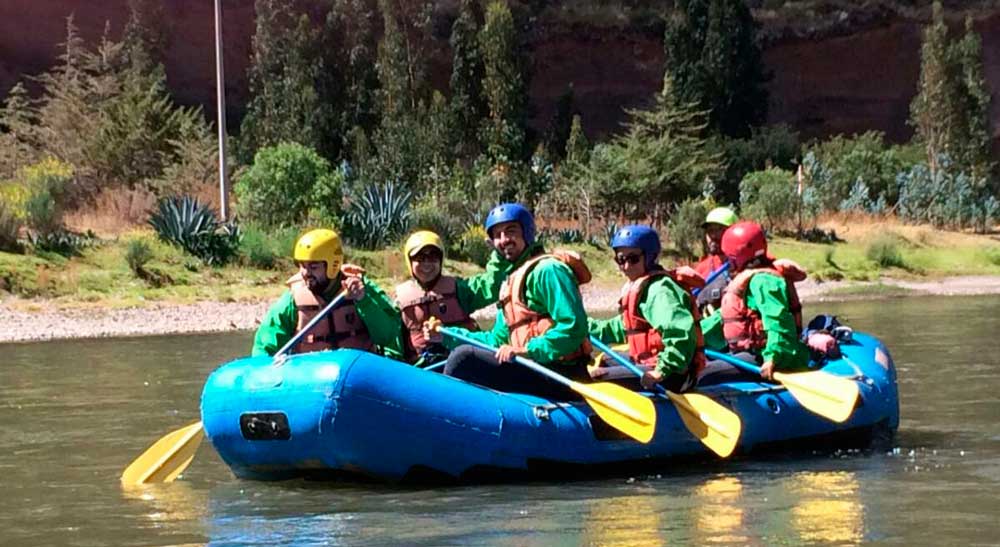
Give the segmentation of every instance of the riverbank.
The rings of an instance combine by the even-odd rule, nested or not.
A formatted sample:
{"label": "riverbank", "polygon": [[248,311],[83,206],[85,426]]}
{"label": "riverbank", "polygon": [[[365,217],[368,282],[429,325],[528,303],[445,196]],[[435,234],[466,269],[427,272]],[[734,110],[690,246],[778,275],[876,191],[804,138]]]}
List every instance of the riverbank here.
{"label": "riverbank", "polygon": [[[38,341],[77,338],[96,338],[255,330],[270,304],[270,300],[252,300],[236,302],[217,302],[207,301],[189,304],[152,304],[144,307],[114,308],[101,307],[61,308],[49,303],[11,299],[0,303],[0,343]],[[877,282],[818,282],[810,279],[797,285],[802,301],[807,303],[923,295],[973,295],[1000,294],[1000,276],[956,276],[930,280],[908,280],[884,278]],[[613,287],[596,285],[582,287],[587,310],[608,312],[617,306],[618,290]],[[495,314],[493,307],[478,312],[477,317],[488,320]]]}

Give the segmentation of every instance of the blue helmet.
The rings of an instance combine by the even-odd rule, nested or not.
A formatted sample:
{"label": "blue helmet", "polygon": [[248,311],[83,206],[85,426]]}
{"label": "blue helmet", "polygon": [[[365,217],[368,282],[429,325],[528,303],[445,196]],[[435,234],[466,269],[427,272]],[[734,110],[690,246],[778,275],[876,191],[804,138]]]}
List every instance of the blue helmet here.
{"label": "blue helmet", "polygon": [[522,205],[517,203],[504,203],[493,208],[486,217],[485,226],[488,235],[490,235],[491,228],[499,224],[507,222],[517,222],[521,225],[524,238],[527,245],[531,245],[535,240],[535,236],[536,230],[533,216],[529,210]]}
{"label": "blue helmet", "polygon": [[661,245],[658,233],[649,226],[641,225],[630,225],[621,228],[617,231],[612,239],[611,246],[613,249],[621,247],[633,247],[641,249],[645,256],[647,266],[651,266],[656,263],[658,256],[661,251]]}

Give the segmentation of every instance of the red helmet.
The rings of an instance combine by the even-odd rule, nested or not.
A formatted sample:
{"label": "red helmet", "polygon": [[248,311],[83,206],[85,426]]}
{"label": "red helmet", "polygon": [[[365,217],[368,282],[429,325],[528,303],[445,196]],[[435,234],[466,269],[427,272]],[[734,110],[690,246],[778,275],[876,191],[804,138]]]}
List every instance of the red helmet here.
{"label": "red helmet", "polygon": [[767,241],[762,227],[755,222],[743,221],[732,225],[724,232],[721,243],[722,251],[736,270],[743,270],[746,264],[755,258],[763,256],[773,260],[771,256],[767,251]]}

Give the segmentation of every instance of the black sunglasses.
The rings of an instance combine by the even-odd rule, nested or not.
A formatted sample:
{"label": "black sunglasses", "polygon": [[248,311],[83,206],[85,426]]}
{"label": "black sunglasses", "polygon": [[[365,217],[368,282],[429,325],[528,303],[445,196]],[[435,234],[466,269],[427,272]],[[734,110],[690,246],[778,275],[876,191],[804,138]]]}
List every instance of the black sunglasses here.
{"label": "black sunglasses", "polygon": [[639,263],[642,259],[642,254],[630,254],[626,255],[622,254],[615,255],[614,261],[619,265],[624,265],[627,263],[633,265]]}

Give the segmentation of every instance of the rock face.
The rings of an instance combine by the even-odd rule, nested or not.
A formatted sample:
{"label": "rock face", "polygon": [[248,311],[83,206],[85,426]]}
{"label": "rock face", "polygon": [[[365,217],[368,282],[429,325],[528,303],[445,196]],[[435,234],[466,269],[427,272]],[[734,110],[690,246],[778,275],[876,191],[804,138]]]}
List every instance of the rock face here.
{"label": "rock face", "polygon": [[[891,19],[846,35],[818,39],[786,38],[774,41],[765,52],[765,62],[774,75],[771,84],[770,123],[788,122],[807,138],[875,129],[883,131],[894,141],[906,140],[913,131],[905,124],[919,74],[920,21]],[[577,107],[583,115],[585,127],[592,136],[616,131],[624,119],[622,108],[645,105],[661,84],[663,57],[661,38],[657,32],[574,26],[570,29],[537,27],[533,36],[533,76],[530,87],[534,115],[533,124],[543,131],[551,116],[556,99],[572,83]],[[94,44],[109,21],[112,36],[118,38],[127,17],[127,0],[6,0],[0,3],[0,93],[5,93],[19,78],[45,70],[58,57],[57,44],[65,40],[65,18],[73,13],[83,39]],[[207,116],[215,116],[213,8],[211,0],[173,0],[163,3],[170,44],[165,61],[169,86],[180,103],[203,105]],[[253,31],[253,1],[224,1],[225,64],[231,127],[247,97],[246,73]],[[1000,103],[1000,12],[977,19],[976,27],[983,39],[985,73],[996,105]],[[430,69],[440,88],[447,87],[449,54],[446,29]],[[1000,128],[1000,108],[993,108],[994,128]]]}

